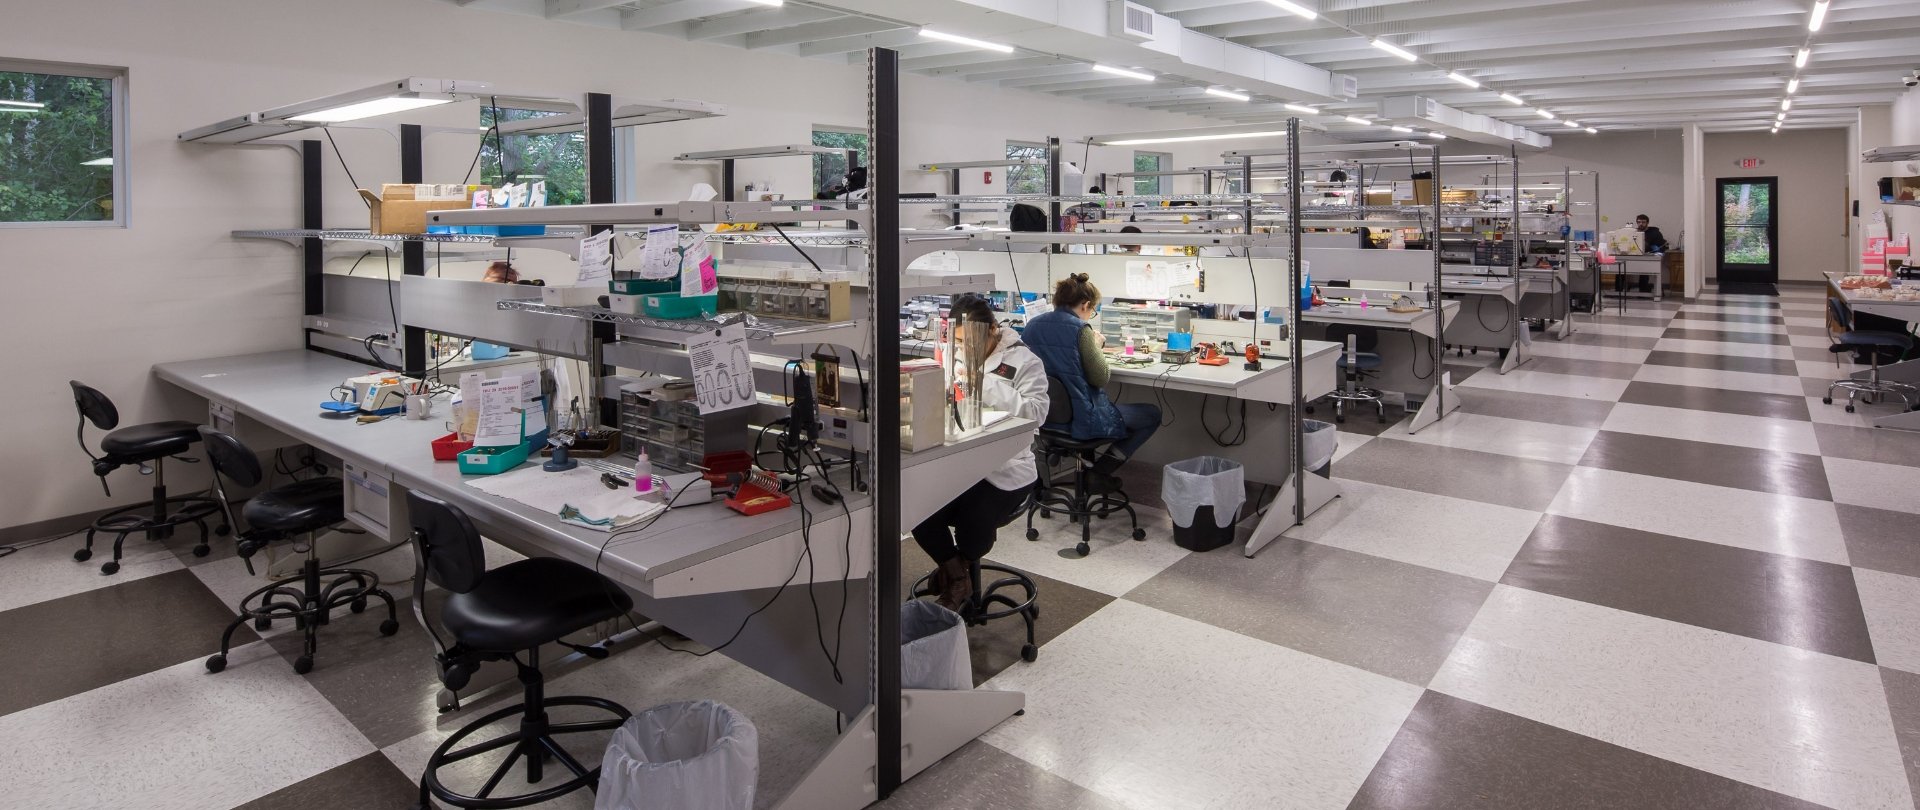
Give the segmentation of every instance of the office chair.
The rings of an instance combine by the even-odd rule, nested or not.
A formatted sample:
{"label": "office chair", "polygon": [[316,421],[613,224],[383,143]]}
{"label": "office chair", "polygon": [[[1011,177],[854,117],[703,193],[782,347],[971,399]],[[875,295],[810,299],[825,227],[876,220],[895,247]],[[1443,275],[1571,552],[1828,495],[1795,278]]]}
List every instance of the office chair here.
{"label": "office chair", "polygon": [[[150,541],[171,537],[174,527],[191,521],[199,528],[201,536],[191,552],[198,558],[209,554],[207,518],[222,513],[216,499],[199,495],[168,497],[165,482],[165,460],[171,456],[190,463],[197,461],[179,456],[200,440],[196,425],[183,421],[156,422],[118,428],[119,414],[111,400],[99,391],[76,381],[69,381],[80,420],[76,432],[77,441],[89,458],[107,496],[111,496],[106,476],[121,466],[136,465],[141,473],[155,476],[150,502],[111,510],[94,520],[87,529],[83,548],[75,551],[72,559],[83,563],[91,558],[96,533],[114,533],[113,559],[99,566],[103,576],[118,572],[127,535],[144,532]],[[99,441],[103,456],[95,456],[84,440],[85,426],[90,422],[99,430],[110,431]],[[213,532],[224,537],[232,531],[229,523],[222,523]]]}
{"label": "office chair", "polygon": [[[441,500],[417,492],[407,493],[415,548],[414,613],[434,642],[443,685],[457,694],[484,661],[513,660],[524,688],[524,703],[490,713],[458,729],[433,752],[420,779],[420,803],[430,808],[429,797],[462,808],[512,808],[549,801],[583,787],[594,790],[600,775],[598,750],[591,755],[596,767],[589,769],[558,743],[557,736],[615,729],[632,715],[624,706],[605,699],[581,696],[547,697],[539,664],[540,646],[556,642],[598,660],[608,657],[605,648],[573,645],[560,641],[567,635],[629,613],[633,600],[617,585],[591,569],[557,558],[529,558],[487,571],[480,535],[465,514]],[[509,751],[476,795],[456,794],[440,780],[441,769],[501,748]],[[527,794],[503,797],[491,795],[507,772],[524,758],[528,784],[542,782],[544,761],[551,756],[574,775],[571,779]],[[446,645],[427,617],[425,586],[429,580],[448,591],[440,616],[454,643]],[[586,707],[612,714],[612,719],[559,723],[550,722],[547,709],[558,706]],[[481,729],[518,715],[517,729],[484,742],[455,748]]]}
{"label": "office chair", "polygon": [[1336,364],[1341,373],[1343,384],[1324,397],[1334,402],[1336,423],[1344,423],[1347,403],[1371,403],[1375,406],[1378,420],[1385,423],[1384,400],[1381,390],[1362,386],[1363,382],[1382,367],[1382,358],[1377,352],[1378,329],[1337,324],[1328,327],[1326,337],[1328,341],[1343,344],[1343,351]]}
{"label": "office chair", "polygon": [[[992,621],[1017,615],[1023,617],[1027,640],[1021,650],[1021,659],[1030,663],[1036,660],[1038,651],[1035,633],[1035,622],[1038,618],[1037,585],[1028,574],[1000,565],[973,559],[968,570],[973,592],[959,614],[968,626],[980,626]],[[912,598],[930,597],[939,595],[933,585],[933,571],[913,583]],[[1010,525],[1028,513],[1035,496],[1030,493],[1029,498],[999,522],[998,527]],[[985,588],[981,585],[983,570],[1004,575]],[[1024,598],[1016,599],[998,591],[1016,586],[1022,589]],[[993,605],[1003,605],[1004,609],[992,610]]]}
{"label": "office chair", "polygon": [[[345,607],[355,614],[364,611],[371,596],[385,601],[388,617],[377,628],[382,636],[393,636],[398,630],[396,605],[391,595],[380,587],[378,576],[370,570],[339,568],[322,569],[317,556],[316,539],[320,531],[345,521],[343,481],[338,478],[323,477],[298,481],[263,492],[248,500],[241,513],[249,529],[238,538],[238,551],[252,573],[252,556],[274,541],[297,537],[295,550],[305,552],[298,588],[279,580],[248,593],[239,603],[239,614],[224,630],[219,651],[204,662],[210,673],[224,670],[234,631],[250,620],[256,629],[268,629],[276,618],[291,618],[305,636],[303,653],[292,663],[295,673],[306,674],[313,668],[319,628],[329,623],[333,611]],[[221,481],[222,477],[244,488],[259,485],[264,478],[257,456],[235,437],[205,426],[199,428],[214,474],[214,488],[223,511],[232,522],[232,509]]]}
{"label": "office chair", "polygon": [[[1093,493],[1090,478],[1094,464],[1111,453],[1115,439],[1076,440],[1069,432],[1042,427],[1036,434],[1034,448],[1039,464],[1040,478],[1027,511],[1027,540],[1038,540],[1039,532],[1032,526],[1033,515],[1037,512],[1044,518],[1056,513],[1067,515],[1071,521],[1080,523],[1082,537],[1074,550],[1083,557],[1090,553],[1091,518],[1103,519],[1122,510],[1129,516],[1134,541],[1143,541],[1147,534],[1139,526],[1128,495],[1121,489],[1108,493]],[[1045,424],[1063,424],[1072,420],[1072,406],[1066,387],[1056,378],[1049,376],[1049,412]],[[1073,465],[1072,477],[1064,486],[1053,474],[1054,466],[1064,462]]]}
{"label": "office chair", "polygon": [[1900,397],[1910,411],[1915,408],[1915,394],[1920,394],[1920,389],[1905,383],[1882,380],[1880,376],[1880,354],[1883,349],[1895,350],[1904,357],[1914,349],[1916,342],[1912,336],[1899,332],[1852,329],[1852,310],[1838,297],[1828,297],[1827,302],[1832,323],[1830,353],[1838,354],[1862,351],[1868,355],[1871,368],[1867,380],[1859,380],[1849,377],[1834,381],[1823,398],[1823,404],[1832,404],[1834,389],[1840,389],[1848,391],[1847,413],[1855,413],[1854,399],[1864,393],[1871,403],[1886,394]]}

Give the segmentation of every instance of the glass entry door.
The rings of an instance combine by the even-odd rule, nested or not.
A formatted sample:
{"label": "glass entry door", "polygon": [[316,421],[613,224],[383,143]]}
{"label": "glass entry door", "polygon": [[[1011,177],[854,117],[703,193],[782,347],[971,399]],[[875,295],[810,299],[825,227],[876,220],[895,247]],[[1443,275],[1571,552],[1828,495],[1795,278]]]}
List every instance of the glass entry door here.
{"label": "glass entry door", "polygon": [[1726,178],[1717,180],[1717,277],[1719,282],[1773,284],[1778,282],[1778,233],[1776,213],[1777,177],[1761,178]]}

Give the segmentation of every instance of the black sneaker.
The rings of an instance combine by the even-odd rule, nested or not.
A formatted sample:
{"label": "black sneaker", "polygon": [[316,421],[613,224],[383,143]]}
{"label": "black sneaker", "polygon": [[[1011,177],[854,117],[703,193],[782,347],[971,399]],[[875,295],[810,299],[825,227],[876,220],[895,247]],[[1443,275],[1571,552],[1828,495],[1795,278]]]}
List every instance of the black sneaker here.
{"label": "black sneaker", "polygon": [[1103,495],[1119,492],[1123,486],[1121,480],[1118,476],[1091,470],[1088,474],[1088,489],[1091,494]]}

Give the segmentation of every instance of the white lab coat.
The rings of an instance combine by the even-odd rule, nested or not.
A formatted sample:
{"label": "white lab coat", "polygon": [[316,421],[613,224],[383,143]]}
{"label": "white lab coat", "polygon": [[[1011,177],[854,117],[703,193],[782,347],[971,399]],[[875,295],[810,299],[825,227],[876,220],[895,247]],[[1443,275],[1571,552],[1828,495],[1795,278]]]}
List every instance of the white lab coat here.
{"label": "white lab coat", "polygon": [[[1042,361],[1021,342],[1019,335],[1009,327],[1000,326],[998,345],[984,364],[986,380],[983,395],[983,407],[1008,412],[1013,416],[1044,424],[1049,410],[1048,383]],[[1019,454],[986,476],[985,480],[1001,490],[1012,491],[1038,481],[1035,457],[1030,446],[1023,446]],[[1010,378],[1003,370],[1011,370]]]}

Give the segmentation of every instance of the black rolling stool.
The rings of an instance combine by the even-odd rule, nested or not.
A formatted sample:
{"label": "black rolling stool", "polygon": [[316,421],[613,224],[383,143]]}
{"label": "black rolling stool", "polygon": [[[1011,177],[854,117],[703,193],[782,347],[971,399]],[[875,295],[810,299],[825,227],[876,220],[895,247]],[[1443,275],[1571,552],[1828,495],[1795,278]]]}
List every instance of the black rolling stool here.
{"label": "black rolling stool", "polygon": [[[1021,650],[1021,658],[1029,663],[1036,660],[1038,651],[1034,626],[1039,614],[1036,583],[1025,573],[1001,565],[973,560],[969,572],[973,593],[959,614],[968,626],[980,626],[992,621],[1018,615],[1024,620],[1027,641]],[[915,582],[911,592],[914,598],[937,596],[933,588],[933,573],[929,572]],[[1027,513],[1033,499],[1030,494],[1029,499],[999,523],[1002,528],[1011,524]],[[989,571],[1003,575],[987,587],[982,588],[982,571]],[[1016,586],[1022,589],[1023,597],[1018,599],[999,592]]]}
{"label": "black rolling stool", "polygon": [[[481,717],[454,732],[433,753],[421,778],[421,804],[428,807],[429,797],[462,808],[513,808],[549,801],[583,787],[594,789],[599,777],[599,751],[594,753],[595,768],[588,769],[558,743],[557,735],[613,730],[632,715],[625,707],[604,699],[584,696],[546,697],[539,665],[539,646],[556,642],[597,659],[608,657],[605,649],[564,644],[563,636],[629,613],[633,601],[619,586],[589,568],[557,558],[530,558],[487,571],[480,534],[464,514],[443,501],[415,492],[407,493],[416,553],[414,612],[435,642],[442,683],[457,694],[484,661],[513,660],[524,688],[524,702]],[[475,796],[454,793],[439,780],[441,768],[502,748],[511,749]],[[540,783],[546,757],[554,757],[574,778],[532,793],[505,797],[490,796],[501,780],[517,761],[525,759],[528,784]],[[442,622],[454,641],[448,648],[426,617],[425,583],[429,580],[450,592],[442,609]],[[552,706],[583,706],[613,714],[613,719],[563,723],[551,723],[546,712]],[[519,729],[483,742],[456,748],[463,740],[486,727],[518,714]]]}
{"label": "black rolling stool", "polygon": [[1916,344],[1914,336],[1900,332],[1853,329],[1852,310],[1839,297],[1827,298],[1831,327],[1838,327],[1838,331],[1831,331],[1829,352],[1836,355],[1846,353],[1866,353],[1870,364],[1870,375],[1864,380],[1855,380],[1851,376],[1832,382],[1823,398],[1823,404],[1832,405],[1835,389],[1848,391],[1848,398],[1845,410],[1849,413],[1856,412],[1855,399],[1864,395],[1871,404],[1887,395],[1898,396],[1909,410],[1920,409],[1916,404],[1920,391],[1910,384],[1882,379],[1880,375],[1880,359],[1883,351],[1896,353],[1903,358],[1912,352]]}
{"label": "black rolling stool", "polygon": [[[322,569],[317,556],[316,539],[319,531],[344,522],[344,487],[340,478],[323,477],[299,481],[258,494],[246,502],[241,514],[249,528],[239,538],[238,550],[252,573],[251,556],[274,541],[290,538],[303,538],[305,556],[298,589],[280,581],[261,587],[241,598],[238,615],[223,632],[219,652],[205,661],[206,669],[216,673],[224,670],[234,631],[251,619],[256,629],[267,629],[275,618],[291,618],[305,634],[304,653],[293,662],[294,672],[304,674],[312,670],[319,627],[329,623],[332,612],[344,606],[354,613],[363,612],[370,597],[384,600],[389,616],[378,628],[382,636],[392,636],[399,630],[394,598],[380,586],[378,575],[368,570],[339,568]],[[215,491],[231,522],[231,509],[220,481],[223,477],[242,487],[258,486],[264,478],[257,456],[235,437],[208,427],[199,427],[214,473]]]}
{"label": "black rolling stool", "polygon": [[[1027,510],[1027,540],[1038,540],[1039,532],[1033,526],[1034,512],[1048,518],[1058,512],[1081,524],[1082,537],[1075,550],[1083,557],[1090,553],[1091,520],[1124,511],[1128,515],[1134,541],[1144,541],[1146,533],[1139,525],[1128,495],[1120,488],[1110,492],[1095,492],[1091,485],[1092,466],[1110,453],[1115,439],[1076,440],[1067,431],[1049,430],[1043,427],[1036,434],[1034,449],[1040,465],[1040,480]],[[1049,376],[1049,411],[1046,424],[1063,424],[1072,420],[1072,406],[1064,384]],[[1060,462],[1070,462],[1074,468],[1070,482],[1063,486],[1052,474],[1053,467]]]}
{"label": "black rolling stool", "polygon": [[[200,558],[209,554],[207,518],[221,514],[220,505],[215,499],[202,496],[168,497],[165,485],[164,462],[169,457],[180,455],[201,439],[195,424],[179,420],[135,425],[117,429],[120,415],[111,400],[99,391],[76,381],[70,382],[80,420],[76,433],[77,439],[90,459],[107,495],[112,496],[105,477],[120,466],[137,465],[143,474],[151,473],[154,477],[151,502],[115,509],[97,518],[86,530],[85,546],[73,554],[75,561],[89,561],[96,533],[114,533],[113,559],[101,565],[102,575],[117,573],[127,535],[144,532],[151,541],[170,537],[175,526],[191,522],[198,526],[201,535],[192,553]],[[109,431],[100,441],[103,456],[95,456],[84,441],[84,428],[89,421],[98,429]],[[230,524],[224,521],[213,531],[223,537],[231,532]]]}
{"label": "black rolling stool", "polygon": [[[1384,396],[1380,390],[1362,385],[1369,377],[1377,373],[1383,365],[1382,356],[1376,352],[1379,335],[1378,330],[1370,327],[1357,327],[1346,325],[1334,325],[1327,328],[1324,340],[1342,345],[1342,352],[1336,364],[1342,376],[1342,385],[1324,396],[1333,402],[1336,423],[1344,423],[1348,403],[1371,404],[1376,408],[1377,421],[1386,422],[1384,411]],[[1310,407],[1306,411],[1311,414],[1314,408]]]}

